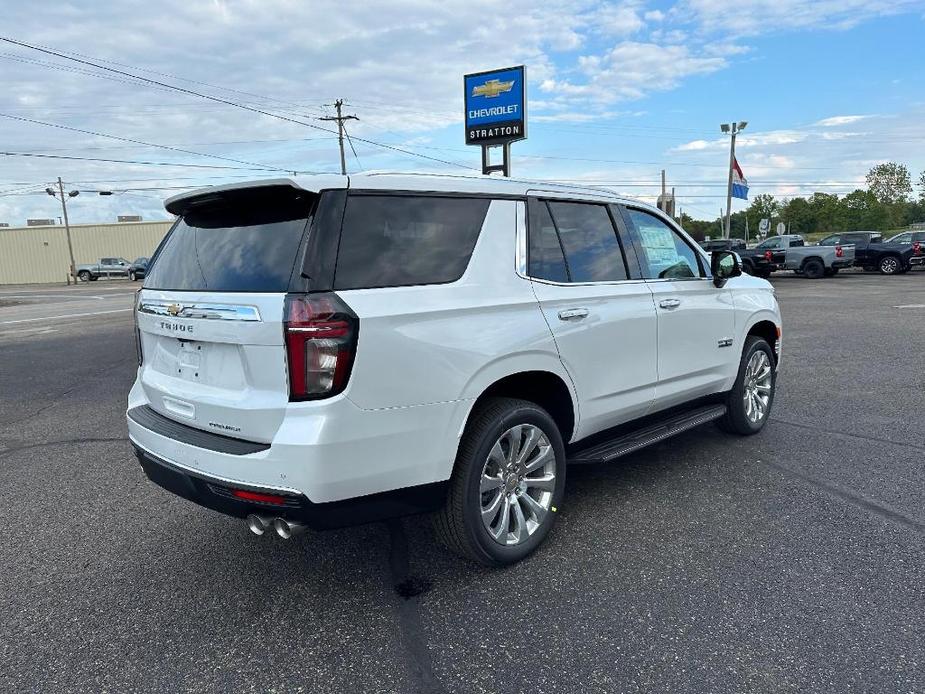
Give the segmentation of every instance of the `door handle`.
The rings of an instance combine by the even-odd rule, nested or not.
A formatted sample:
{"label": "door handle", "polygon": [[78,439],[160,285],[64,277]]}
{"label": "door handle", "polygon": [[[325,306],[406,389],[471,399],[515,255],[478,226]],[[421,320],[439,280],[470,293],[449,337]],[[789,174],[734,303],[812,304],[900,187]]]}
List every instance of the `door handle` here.
{"label": "door handle", "polygon": [[679,307],[681,304],[681,300],[677,299],[664,299],[659,302],[659,306],[666,309],[673,309]]}
{"label": "door handle", "polygon": [[575,308],[559,311],[558,314],[559,319],[564,321],[579,320],[583,319],[589,314],[589,310],[586,308]]}

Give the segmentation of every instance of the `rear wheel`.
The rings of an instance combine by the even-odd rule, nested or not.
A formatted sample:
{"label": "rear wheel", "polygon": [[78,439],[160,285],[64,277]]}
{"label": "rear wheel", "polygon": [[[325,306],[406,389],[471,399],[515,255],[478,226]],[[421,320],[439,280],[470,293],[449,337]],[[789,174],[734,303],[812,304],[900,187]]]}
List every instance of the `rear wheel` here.
{"label": "rear wheel", "polygon": [[136,275],[134,271],[129,271],[128,275],[129,279],[133,282],[137,280],[137,279]]}
{"label": "rear wheel", "polygon": [[529,555],[545,538],[552,526],[557,506],[563,494],[565,479],[565,450],[558,427],[546,411],[531,402],[509,398],[492,398],[473,413],[460,445],[446,505],[435,517],[435,527],[443,542],[453,550],[484,565],[499,566],[513,563]]}
{"label": "rear wheel", "polygon": [[809,279],[817,279],[822,278],[825,274],[825,267],[821,261],[817,259],[809,259],[803,264],[802,269],[805,276]]}
{"label": "rear wheel", "polygon": [[773,352],[769,344],[762,338],[750,335],[746,340],[736,381],[726,400],[727,414],[716,423],[725,431],[742,435],[751,435],[759,432],[767,421],[774,398],[776,383]]}
{"label": "rear wheel", "polygon": [[881,274],[888,275],[898,274],[901,270],[901,264],[898,257],[890,255],[882,258],[879,263],[878,268]]}
{"label": "rear wheel", "polygon": [[91,280],[91,276],[89,272],[84,270],[77,273],[77,278],[82,282],[87,282]]}

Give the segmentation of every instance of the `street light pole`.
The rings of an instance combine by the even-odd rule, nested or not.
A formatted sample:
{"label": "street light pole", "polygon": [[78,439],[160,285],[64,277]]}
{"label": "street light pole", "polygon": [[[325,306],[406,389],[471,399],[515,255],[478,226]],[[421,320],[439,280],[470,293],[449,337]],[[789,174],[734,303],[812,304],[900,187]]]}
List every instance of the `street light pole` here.
{"label": "street light pole", "polygon": [[735,148],[736,136],[738,132],[745,129],[747,122],[742,121],[729,124],[721,124],[721,132],[731,134],[731,139],[727,191],[726,216],[724,234],[724,238],[730,238],[731,226],[731,206],[733,182],[733,170],[735,158]]}

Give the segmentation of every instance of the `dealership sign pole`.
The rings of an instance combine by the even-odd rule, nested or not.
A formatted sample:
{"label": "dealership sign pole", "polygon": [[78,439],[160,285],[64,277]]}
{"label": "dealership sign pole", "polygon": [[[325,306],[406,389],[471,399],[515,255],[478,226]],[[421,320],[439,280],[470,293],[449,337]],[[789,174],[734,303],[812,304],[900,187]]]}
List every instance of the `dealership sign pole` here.
{"label": "dealership sign pole", "polygon": [[[510,143],[526,138],[526,86],[524,65],[471,74],[464,76],[465,140],[467,145],[479,145],[482,149],[482,173],[486,175],[500,170],[504,176],[510,176]],[[501,165],[491,165],[490,152],[491,147],[502,147],[503,160]]]}

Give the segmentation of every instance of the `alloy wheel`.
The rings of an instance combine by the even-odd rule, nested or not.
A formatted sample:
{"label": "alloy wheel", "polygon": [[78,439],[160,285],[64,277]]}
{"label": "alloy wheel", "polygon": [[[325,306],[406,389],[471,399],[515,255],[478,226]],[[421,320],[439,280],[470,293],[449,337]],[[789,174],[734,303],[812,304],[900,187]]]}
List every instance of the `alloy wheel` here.
{"label": "alloy wheel", "polygon": [[769,358],[763,350],[757,350],[752,354],[746,367],[743,399],[746,417],[754,424],[760,422],[767,414],[769,407],[772,385],[772,370]]}
{"label": "alloy wheel", "polygon": [[899,265],[896,259],[892,257],[887,257],[882,260],[880,265],[881,271],[887,274],[893,274],[897,272]]}
{"label": "alloy wheel", "polygon": [[544,432],[533,424],[515,425],[501,435],[492,447],[483,467],[480,480],[480,508],[483,525],[496,543],[508,546],[518,545],[528,540],[543,524],[549,515],[556,482],[556,453]]}

